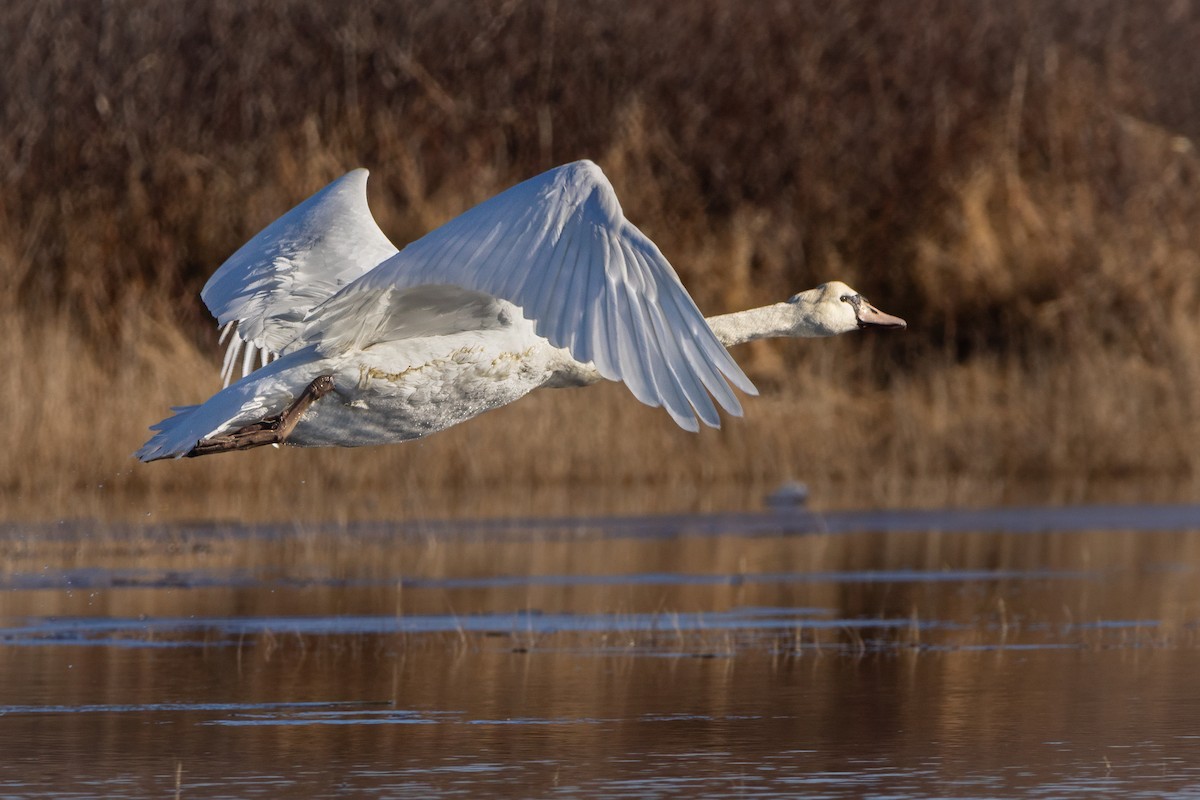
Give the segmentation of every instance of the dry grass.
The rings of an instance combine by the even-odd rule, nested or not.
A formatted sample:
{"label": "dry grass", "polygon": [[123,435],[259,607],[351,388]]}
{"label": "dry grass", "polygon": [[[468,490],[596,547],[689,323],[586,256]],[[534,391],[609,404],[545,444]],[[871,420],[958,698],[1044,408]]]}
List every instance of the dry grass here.
{"label": "dry grass", "polygon": [[[8,517],[137,516],[359,517],[740,506],[789,476],[812,483],[825,504],[904,503],[1190,497],[1200,481],[1200,224],[1200,101],[1195,94],[1200,11],[1186,3],[1069,2],[1016,8],[1005,2],[830,3],[353,3],[39,3],[20,1],[0,10],[0,42],[10,57],[0,89],[0,277],[0,354],[11,368],[0,394],[8,442],[0,457],[0,494]],[[549,165],[588,156],[611,175],[629,215],[662,246],[703,308],[713,313],[772,300],[836,275],[912,324],[906,335],[751,346],[737,353],[764,393],[722,431],[689,436],[615,387],[542,394],[419,444],[362,451],[283,451],[140,467],[127,458],[170,405],[199,401],[216,386],[216,343],[196,293],[205,278],[243,240],[301,198],[353,165],[372,167],[371,202],[384,229],[401,243],[500,189]]]}

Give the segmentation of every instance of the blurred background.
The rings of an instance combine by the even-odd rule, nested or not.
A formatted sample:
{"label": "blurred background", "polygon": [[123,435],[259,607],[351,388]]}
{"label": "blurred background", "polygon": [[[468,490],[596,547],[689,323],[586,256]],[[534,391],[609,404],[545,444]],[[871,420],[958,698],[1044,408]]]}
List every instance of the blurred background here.
{"label": "blurred background", "polygon": [[[7,519],[396,518],[752,508],[783,480],[805,481],[820,508],[1189,500],[1200,490],[1200,58],[1200,5],[1182,0],[1140,3],[1067,0],[1056,2],[595,2],[182,2],[13,0],[0,8],[0,281],[0,357],[10,366],[0,386],[0,508]],[[422,442],[358,450],[272,450],[142,466],[130,457],[170,406],[200,402],[219,387],[217,332],[197,293],[218,264],[263,226],[343,172],[362,165],[373,171],[368,194],[377,221],[398,247],[503,188],[555,165],[586,156],[606,170],[631,220],[657,242],[708,315],[775,301],[829,279],[843,279],[910,325],[908,332],[744,345],[733,353],[762,391],[720,430],[690,435],[616,385],[538,394]]]}

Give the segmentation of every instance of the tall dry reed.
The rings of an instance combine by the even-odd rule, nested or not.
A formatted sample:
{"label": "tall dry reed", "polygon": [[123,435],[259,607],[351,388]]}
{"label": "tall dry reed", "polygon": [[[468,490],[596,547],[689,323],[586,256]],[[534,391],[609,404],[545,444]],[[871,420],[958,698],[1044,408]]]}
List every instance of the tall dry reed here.
{"label": "tall dry reed", "polygon": [[[397,3],[242,2],[97,4],[19,0],[0,9],[0,46],[9,58],[0,87],[0,277],[0,353],[11,370],[0,391],[8,445],[0,452],[0,497],[8,517],[209,515],[349,517],[743,504],[787,477],[810,481],[828,504],[904,503],[1189,496],[1200,479],[1200,257],[1198,181],[1200,11],[1185,3],[1072,2],[1025,5],[918,0],[912,3]],[[372,167],[370,201],[383,228],[400,244],[519,179],[579,156],[598,160],[615,184],[629,216],[662,246],[703,309],[713,313],[770,301],[833,276],[845,279],[912,324],[906,334],[819,342],[755,344],[736,353],[764,392],[720,432],[687,435],[616,387],[543,394],[418,444],[353,452],[266,452],[144,467],[127,459],[168,405],[200,401],[216,386],[214,333],[196,292],[214,267],[268,221],[351,166]]]}

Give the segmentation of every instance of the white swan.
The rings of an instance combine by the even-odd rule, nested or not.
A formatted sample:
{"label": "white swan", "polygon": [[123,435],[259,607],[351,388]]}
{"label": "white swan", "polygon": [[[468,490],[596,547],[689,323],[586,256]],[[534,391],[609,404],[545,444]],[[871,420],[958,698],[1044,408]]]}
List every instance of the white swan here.
{"label": "white swan", "polygon": [[[642,403],[664,407],[680,427],[720,426],[713,398],[730,414],[742,414],[731,385],[753,395],[756,390],[724,348],[751,339],[775,336],[829,336],[869,326],[903,328],[905,321],[879,312],[847,285],[833,281],[774,305],[705,320],[658,248],[624,217],[612,187],[595,163],[580,161],[557,168],[511,188],[397,251],[375,224],[366,203],[366,170],[358,169],[338,179],[267,227],[226,261],[205,285],[201,296],[231,340],[222,373],[227,387],[200,405],[174,409],[135,456],[144,461],[242,449],[267,444],[354,446],[404,441],[433,433],[518,399],[536,388],[586,385],[604,379],[623,381]],[[245,377],[229,384],[240,356]]]}

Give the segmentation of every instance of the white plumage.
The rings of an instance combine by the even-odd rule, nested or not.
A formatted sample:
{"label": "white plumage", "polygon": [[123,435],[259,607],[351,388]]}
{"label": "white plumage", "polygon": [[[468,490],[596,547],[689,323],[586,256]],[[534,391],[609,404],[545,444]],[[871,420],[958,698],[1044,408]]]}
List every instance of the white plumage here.
{"label": "white plumage", "polygon": [[233,254],[207,282],[200,295],[223,329],[222,344],[233,328],[238,332],[227,350],[221,375],[228,386],[243,344],[246,352],[242,372],[248,375],[257,356],[265,363],[295,344],[306,314],[341,288],[398,252],[377,226],[366,204],[367,169],[358,169],[344,175],[277,220]]}
{"label": "white plumage", "polygon": [[[581,160],[549,171],[507,190],[397,251],[375,224],[366,203],[366,169],[349,172],[280,218],[232,255],[207,282],[201,296],[230,340],[222,371],[227,387],[201,405],[183,408],[153,427],[156,433],[135,456],[143,460],[188,455],[200,440],[218,440],[286,409],[318,376],[333,376],[333,391],[308,407],[284,441],[293,445],[358,445],[399,441],[426,435],[512,401],[540,386],[582,385],[603,378],[623,381],[641,402],[662,407],[685,429],[720,425],[713,399],[730,414],[742,414],[733,386],[754,395],[755,389],[723,346],[762,335],[827,335],[866,325],[846,302],[819,308],[798,295],[788,302],[742,314],[771,312],[810,320],[781,333],[744,328],[751,316],[727,315],[715,334],[658,248],[625,218],[611,185],[596,164]],[[831,330],[815,330],[812,319],[835,316]],[[824,295],[845,291],[862,300],[843,284],[825,284]],[[229,385],[241,354],[244,378]]]}

